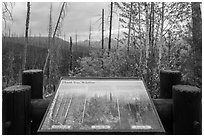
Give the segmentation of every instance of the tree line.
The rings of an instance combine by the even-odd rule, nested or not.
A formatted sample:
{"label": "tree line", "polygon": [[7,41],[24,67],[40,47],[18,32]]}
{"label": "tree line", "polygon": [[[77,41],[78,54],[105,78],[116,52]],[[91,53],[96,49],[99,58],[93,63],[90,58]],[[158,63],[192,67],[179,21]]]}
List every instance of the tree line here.
{"label": "tree line", "polygon": [[[109,54],[111,48],[109,45],[106,53],[100,51],[92,53],[91,57],[86,57],[82,59],[80,64],[82,69],[78,74],[84,76],[90,75],[95,76],[113,77],[117,76],[121,77],[137,77],[145,80],[148,88],[153,91],[152,96],[157,96],[159,91],[159,71],[163,69],[180,70],[183,74],[183,82],[187,84],[194,85],[202,87],[202,76],[201,78],[202,64],[202,23],[200,5],[202,3],[194,2],[124,2],[118,3],[114,1],[114,10],[111,4],[111,13],[119,9],[119,25],[118,29],[125,28],[126,31],[123,32],[124,37],[121,37],[118,32],[118,43],[126,44],[126,47],[121,47],[114,50]],[[111,37],[111,28],[109,32]]]}

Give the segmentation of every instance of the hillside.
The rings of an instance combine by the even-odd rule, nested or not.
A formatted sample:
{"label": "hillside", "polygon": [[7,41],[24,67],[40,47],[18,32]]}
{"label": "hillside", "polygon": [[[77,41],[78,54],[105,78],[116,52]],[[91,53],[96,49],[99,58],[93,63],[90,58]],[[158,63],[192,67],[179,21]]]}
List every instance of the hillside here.
{"label": "hillside", "polygon": [[[31,45],[35,47],[43,48],[47,49],[48,47],[48,37],[30,37],[28,38],[29,42],[29,45]],[[22,45],[26,44],[25,43],[25,38],[23,37],[3,37],[2,40],[3,43],[5,42],[14,43]],[[88,50],[89,45],[89,41],[87,40],[83,40],[85,41],[78,41],[77,44],[77,48],[75,45],[76,43],[73,43],[73,50],[75,51],[76,49],[80,50],[84,50],[84,48],[87,48]],[[58,48],[68,50],[70,49],[66,47],[69,47],[69,42],[61,39],[62,38],[55,38],[55,43],[60,47]],[[91,47],[92,49],[96,49],[101,48],[102,44],[102,41],[91,41]],[[117,46],[117,41],[114,39],[112,39],[111,42],[111,48],[116,48]],[[108,49],[108,43],[109,39],[106,37],[104,40],[104,48]],[[3,44],[3,46],[6,45],[4,44]]]}
{"label": "hillside", "polygon": [[[20,72],[22,65],[23,54],[25,42],[23,37],[3,37],[2,40],[2,76],[6,76],[4,80],[7,84],[11,83],[10,80],[13,81],[17,82],[20,76]],[[45,61],[47,54],[47,37],[29,37],[29,44],[27,50],[27,69],[43,69],[45,62]],[[69,71],[70,56],[71,54],[69,50],[69,42],[63,40],[59,38],[56,38],[55,42],[56,42],[59,47],[60,47],[58,53],[59,51],[58,61],[59,65],[58,69],[59,69],[61,75],[67,75]],[[73,45],[72,61],[73,67],[77,67],[78,65],[77,60],[85,56],[88,56],[88,49],[87,47],[78,45],[80,46],[77,46],[77,50]]]}
{"label": "hillside", "polygon": [[[46,48],[47,50],[48,46],[48,37],[29,37],[28,39],[29,45],[36,46],[34,47]],[[4,42],[8,42],[24,45],[25,43],[25,38],[23,37],[5,37],[1,40]],[[59,38],[55,38],[55,43],[57,43],[60,48],[65,49],[67,48],[67,45],[69,45],[69,42],[63,40]]]}
{"label": "hillside", "polygon": [[[98,41],[91,41],[91,42],[90,45],[91,43],[91,48],[101,48],[102,46],[102,40]],[[81,45],[82,45],[86,47],[90,46],[89,45],[89,41],[87,40],[83,41],[80,41],[76,44]],[[115,39],[111,39],[111,48],[116,48],[117,46],[117,41]],[[109,39],[106,37],[104,40],[104,48],[107,49],[108,49],[108,43]]]}

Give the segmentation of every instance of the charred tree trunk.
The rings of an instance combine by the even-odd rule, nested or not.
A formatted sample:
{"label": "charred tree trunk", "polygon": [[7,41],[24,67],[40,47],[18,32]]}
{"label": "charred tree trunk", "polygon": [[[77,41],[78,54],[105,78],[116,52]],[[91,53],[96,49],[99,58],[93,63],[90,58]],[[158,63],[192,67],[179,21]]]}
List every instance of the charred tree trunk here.
{"label": "charred tree trunk", "polygon": [[70,71],[74,70],[73,69],[73,65],[72,67],[73,64],[73,60],[72,62],[73,59],[72,50],[72,38],[70,36]]}
{"label": "charred tree trunk", "polygon": [[104,48],[104,9],[102,9],[102,51]]}
{"label": "charred tree trunk", "polygon": [[111,46],[111,38],[112,24],[112,20],[113,6],[113,2],[111,2],[111,6],[110,19],[110,26],[109,33],[109,37],[108,50],[108,54],[110,52]]}
{"label": "charred tree trunk", "polygon": [[129,54],[130,43],[130,39],[131,35],[130,37],[131,33],[131,28],[132,14],[132,10],[133,2],[131,2],[129,12],[129,17],[128,30],[128,44],[127,42],[128,46],[127,44],[128,48],[127,46],[127,51]]}
{"label": "charred tree trunk", "polygon": [[24,52],[24,56],[23,60],[22,69],[25,70],[26,68],[27,53],[28,39],[28,32],[29,28],[30,14],[30,2],[27,2],[27,11],[26,22],[25,37],[25,43]]}

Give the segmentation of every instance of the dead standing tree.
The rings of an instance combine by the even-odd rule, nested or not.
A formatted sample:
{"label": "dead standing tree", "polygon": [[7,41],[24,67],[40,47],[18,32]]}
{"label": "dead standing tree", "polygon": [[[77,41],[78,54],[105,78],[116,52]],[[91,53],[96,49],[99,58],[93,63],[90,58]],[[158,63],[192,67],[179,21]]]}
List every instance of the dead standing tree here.
{"label": "dead standing tree", "polygon": [[110,18],[110,22],[109,35],[108,49],[108,56],[111,48],[111,37],[112,25],[112,21],[113,7],[113,2],[111,2],[111,7]]}
{"label": "dead standing tree", "polygon": [[130,59],[129,54],[130,56],[129,52],[131,37],[131,30],[132,16],[132,10],[133,2],[130,3],[129,13],[129,17],[128,30],[128,35],[127,48],[127,55],[128,53],[127,60],[127,67],[126,65],[127,68],[125,69],[129,70],[129,63],[130,65],[129,61],[129,57]]}
{"label": "dead standing tree", "polygon": [[128,30],[128,46],[127,44],[128,48],[127,46],[127,51],[129,54],[130,42],[131,29],[132,15],[132,10],[133,2],[130,3],[130,6],[129,13],[130,11],[129,16]]}
{"label": "dead standing tree", "polygon": [[[52,2],[50,5],[49,21],[48,36],[48,48],[47,46],[48,50],[48,54],[50,51],[51,46],[52,34]],[[47,81],[46,86],[47,84],[49,89],[51,87],[49,87],[51,82],[50,79],[50,74],[51,76],[50,71],[51,62],[49,58],[49,65],[48,63],[49,66],[47,68],[47,74],[46,72],[47,77]]]}
{"label": "dead standing tree", "polygon": [[73,57],[72,53],[73,55],[72,50],[72,37],[70,37],[70,71],[73,71],[73,65],[72,67],[73,62],[72,59],[73,61]]}
{"label": "dead standing tree", "polygon": [[149,33],[149,56],[147,66],[147,78],[150,89],[152,89],[153,86],[152,85],[154,77],[151,76],[154,74],[155,63],[154,42],[154,30],[155,18],[154,20],[155,16],[154,18],[155,14],[154,16],[155,12],[155,6],[154,2],[151,2],[150,15]]}
{"label": "dead standing tree", "polygon": [[146,58],[145,67],[147,72],[147,65],[148,61],[147,61],[149,57],[149,20],[148,7],[149,7],[147,2],[145,2],[144,6],[145,4],[145,14],[146,12],[145,16],[146,26],[145,25],[146,29],[145,38],[145,44],[146,48],[145,51],[146,49],[145,56],[146,54]]}
{"label": "dead standing tree", "polygon": [[104,9],[102,9],[102,51],[104,48]]}
{"label": "dead standing tree", "polygon": [[27,2],[27,11],[26,22],[25,37],[25,41],[24,52],[23,56],[24,54],[22,66],[22,70],[25,70],[26,68],[26,59],[27,53],[28,39],[28,33],[29,27],[30,13],[30,2]]}
{"label": "dead standing tree", "polygon": [[[46,59],[45,64],[43,70],[44,75],[46,71],[46,68],[48,68],[48,62],[49,62],[49,77],[48,75],[49,79],[52,79],[53,79],[53,83],[54,84],[55,84],[54,80],[56,80],[57,77],[55,73],[56,73],[56,67],[57,69],[56,65],[55,68],[52,64],[58,65],[52,61],[54,60],[52,59],[56,59],[53,54],[54,54],[54,50],[53,47],[55,46],[53,46],[55,39],[55,35],[56,37],[57,32],[59,32],[60,28],[60,24],[61,24],[66,14],[66,2],[63,2],[62,5],[59,15],[54,31],[52,37],[50,45]],[[50,59],[50,62],[48,60]],[[55,78],[54,76],[55,74]],[[52,81],[52,80],[49,80],[51,81]]]}
{"label": "dead standing tree", "polygon": [[163,29],[164,23],[164,2],[162,2],[162,6],[161,17],[161,22],[160,35],[160,39],[159,37],[160,41],[158,47],[159,52],[158,67],[160,70],[161,64],[162,53],[163,43],[163,36],[162,38],[163,34],[164,27]]}
{"label": "dead standing tree", "polygon": [[[139,41],[140,47],[140,53],[139,64],[140,72],[140,76],[143,77],[142,73],[143,65],[143,58],[142,60],[143,56],[143,50],[144,48],[142,46],[143,43],[141,39],[142,35],[141,30],[141,5],[139,1],[138,6],[138,15],[139,23],[138,21],[139,25],[138,23],[139,31],[139,35],[140,43]],[[135,31],[134,34],[135,36]]]}

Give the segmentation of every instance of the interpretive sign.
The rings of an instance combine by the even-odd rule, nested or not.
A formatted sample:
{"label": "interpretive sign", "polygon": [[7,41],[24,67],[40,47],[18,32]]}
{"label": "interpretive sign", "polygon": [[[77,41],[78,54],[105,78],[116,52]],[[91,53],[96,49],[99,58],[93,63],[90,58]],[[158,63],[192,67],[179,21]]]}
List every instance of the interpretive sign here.
{"label": "interpretive sign", "polygon": [[60,132],[126,132],[146,132],[163,133],[164,131],[162,124],[160,120],[149,95],[142,80],[118,78],[106,78],[108,79],[103,78],[99,79],[89,78],[88,79],[62,78],[60,82],[54,98],[48,109],[46,114],[44,118],[38,131],[39,133]]}

